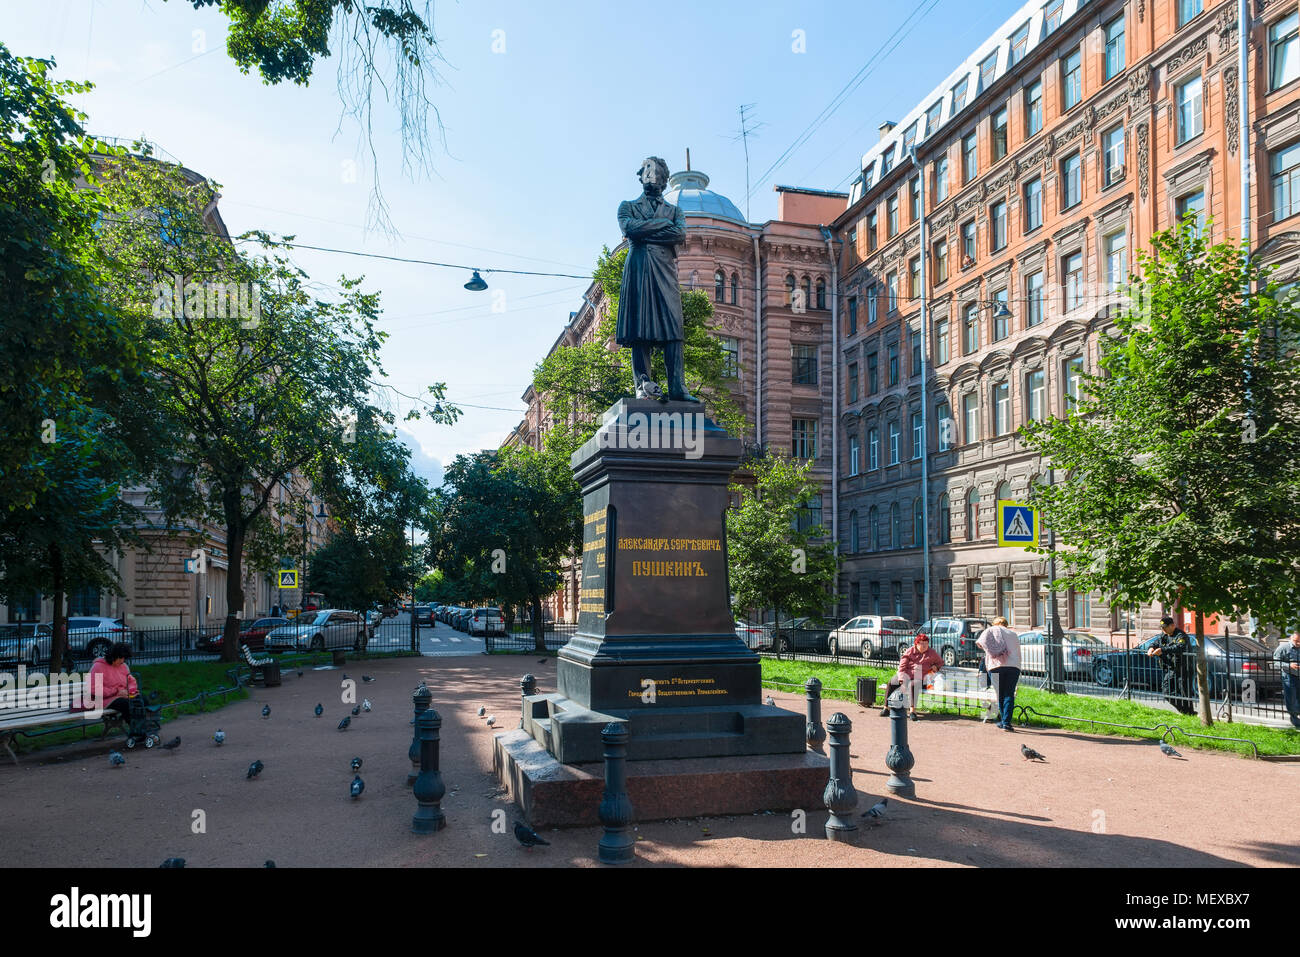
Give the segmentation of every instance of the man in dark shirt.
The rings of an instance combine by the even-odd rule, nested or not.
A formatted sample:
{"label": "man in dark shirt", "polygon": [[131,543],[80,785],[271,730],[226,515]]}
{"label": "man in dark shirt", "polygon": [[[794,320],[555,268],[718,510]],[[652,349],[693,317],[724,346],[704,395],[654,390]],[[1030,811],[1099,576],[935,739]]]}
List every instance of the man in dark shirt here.
{"label": "man in dark shirt", "polygon": [[1190,683],[1187,679],[1189,656],[1194,647],[1189,636],[1176,626],[1172,617],[1167,615],[1161,618],[1161,635],[1156,642],[1148,651],[1148,655],[1158,658],[1163,671],[1162,680],[1162,693],[1173,707],[1181,713],[1188,715],[1195,713],[1195,708],[1191,702],[1189,689]]}
{"label": "man in dark shirt", "polygon": [[1282,640],[1274,654],[1274,660],[1281,668],[1285,703],[1292,725],[1300,730],[1300,627],[1291,633],[1289,639]]}

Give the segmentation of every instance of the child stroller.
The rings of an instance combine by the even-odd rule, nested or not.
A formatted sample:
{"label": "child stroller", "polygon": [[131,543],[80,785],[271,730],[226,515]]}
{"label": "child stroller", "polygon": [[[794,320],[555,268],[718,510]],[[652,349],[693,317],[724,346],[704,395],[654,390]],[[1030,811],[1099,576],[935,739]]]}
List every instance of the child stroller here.
{"label": "child stroller", "polygon": [[142,694],[138,693],[128,698],[128,715],[126,721],[126,747],[133,750],[139,742],[147,748],[152,748],[161,742],[158,732],[161,726],[159,714],[162,707],[155,705],[146,705]]}

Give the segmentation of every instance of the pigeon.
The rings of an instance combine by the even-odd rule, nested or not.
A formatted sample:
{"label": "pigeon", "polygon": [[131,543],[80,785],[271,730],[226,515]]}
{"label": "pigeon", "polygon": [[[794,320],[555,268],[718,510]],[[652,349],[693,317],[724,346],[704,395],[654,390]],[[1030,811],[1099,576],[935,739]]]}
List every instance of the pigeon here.
{"label": "pigeon", "polygon": [[342,676],[342,681],[345,682],[352,680],[345,672]]}
{"label": "pigeon", "polygon": [[350,786],[351,797],[355,800],[359,798],[364,790],[365,785],[359,774],[354,776]]}
{"label": "pigeon", "polygon": [[770,706],[775,706],[775,701],[773,696],[769,695],[765,697],[765,705]]}
{"label": "pigeon", "polygon": [[338,731],[343,731],[347,729],[350,725],[351,717],[346,715],[340,722],[338,726]]}
{"label": "pigeon", "polygon": [[171,740],[162,744],[161,747],[166,750],[172,751],[179,747],[181,743],[181,738],[178,736]]}
{"label": "pigeon", "polygon": [[269,704],[264,706],[261,713],[263,718],[269,718],[271,711]]}
{"label": "pigeon", "polygon": [[549,660],[545,658],[541,659],[538,659],[538,663],[540,664],[544,664]]}
{"label": "pigeon", "polygon": [[1162,740],[1159,744],[1159,748],[1164,755],[1170,757],[1182,757],[1182,755],[1170,745]]}
{"label": "pigeon", "polygon": [[363,711],[368,712],[372,711],[372,705],[368,698],[363,699],[362,708]]}
{"label": "pigeon", "polygon": [[118,767],[125,765],[127,759],[119,751],[114,750],[110,752],[109,758],[111,766]]}
{"label": "pigeon", "polygon": [[486,711],[485,707],[481,706],[480,707],[477,712],[477,716],[482,717],[486,716]]}
{"label": "pigeon", "polygon": [[217,746],[224,744],[225,738],[225,733],[222,729],[218,728],[214,734],[213,739]]}
{"label": "pigeon", "polygon": [[1045,761],[1045,757],[1038,752],[1031,748],[1022,744],[1020,749],[1023,757],[1027,760],[1032,760]]}
{"label": "pigeon", "polygon": [[173,857],[165,860],[160,866],[160,868],[183,868],[186,866],[186,862],[184,858]]}
{"label": "pigeon", "polygon": [[351,716],[358,716],[362,710],[359,704],[353,708],[351,712]]}
{"label": "pigeon", "polygon": [[268,869],[272,869],[276,868],[275,860],[267,859],[264,864],[264,868]]}
{"label": "pigeon", "polygon": [[372,682],[376,680],[374,677],[367,675],[362,675],[362,681],[366,683]]}
{"label": "pigeon", "polygon": [[530,849],[535,846],[549,846],[549,842],[545,840],[532,829],[520,822],[516,822],[514,826],[514,834],[519,843],[526,848]]}
{"label": "pigeon", "polygon": [[246,779],[252,779],[258,776],[264,768],[263,763],[259,760],[255,760],[249,767],[247,772]]}
{"label": "pigeon", "polygon": [[887,810],[888,798],[883,798],[861,815],[863,817],[869,817],[878,821],[883,818]]}
{"label": "pigeon", "polygon": [[487,726],[492,727],[496,721],[495,716],[488,716],[486,722]]}
{"label": "pigeon", "polygon": [[351,769],[355,772],[359,771],[360,767],[361,767],[363,762],[361,757],[354,757],[351,761]]}
{"label": "pigeon", "polygon": [[323,713],[323,707],[321,703],[318,703],[315,707],[314,711],[315,715],[319,718]]}

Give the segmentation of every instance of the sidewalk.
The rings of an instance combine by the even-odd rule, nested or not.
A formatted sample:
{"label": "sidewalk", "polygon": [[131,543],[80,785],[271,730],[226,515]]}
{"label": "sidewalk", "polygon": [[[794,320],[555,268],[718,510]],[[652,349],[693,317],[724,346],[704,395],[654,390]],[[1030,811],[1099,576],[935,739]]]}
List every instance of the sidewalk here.
{"label": "sidewalk", "polygon": [[[163,738],[183,737],[177,752],[131,750],[125,768],[110,768],[105,748],[36,752],[0,769],[0,789],[7,801],[0,827],[9,866],[69,866],[108,863],[155,868],[165,857],[185,857],[189,866],[312,866],[594,867],[600,828],[544,832],[553,846],[524,851],[510,832],[518,813],[507,797],[497,795],[490,762],[493,731],[475,713],[481,705],[497,717],[497,729],[514,729],[519,719],[519,676],[529,670],[543,692],[554,690],[554,657],[478,656],[388,659],[305,673],[211,714],[184,717],[164,725]],[[1249,761],[1229,754],[1187,751],[1187,760],[1166,759],[1152,743],[1058,731],[1004,733],[975,720],[933,715],[908,724],[917,794],[914,800],[891,798],[884,825],[861,832],[857,846],[824,840],[825,808],[808,807],[805,834],[796,833],[788,813],[639,823],[636,866],[1131,866],[1300,865],[1300,825],[1281,835],[1276,812],[1300,787],[1300,766]],[[406,785],[412,689],[425,678],[442,719],[441,758],[448,828],[434,836],[416,837],[408,828],[417,803]],[[854,721],[851,752],[860,811],[884,794],[889,721],[849,703],[824,701],[823,718],[841,709]],[[338,720],[351,709],[338,700],[342,672],[358,680],[357,692],[375,705],[338,733]],[[363,757],[364,796],[354,803],[348,793],[353,755]],[[1048,764],[1027,763],[1018,754],[1022,742],[1045,754]],[[802,713],[802,697],[772,692],[778,704]],[[266,766],[259,779],[245,780],[245,769],[257,758]],[[206,815],[206,834],[190,831],[198,809]],[[494,811],[504,811],[505,833],[493,833]],[[211,743],[217,726],[228,736],[221,749]],[[326,707],[321,719],[312,714],[318,700]]]}

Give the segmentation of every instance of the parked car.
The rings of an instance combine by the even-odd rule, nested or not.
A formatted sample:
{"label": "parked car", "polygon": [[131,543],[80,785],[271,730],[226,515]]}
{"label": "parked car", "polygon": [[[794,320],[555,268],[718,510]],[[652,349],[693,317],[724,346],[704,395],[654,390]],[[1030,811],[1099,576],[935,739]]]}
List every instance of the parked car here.
{"label": "parked car", "polygon": [[947,666],[978,662],[983,655],[975,643],[979,636],[990,624],[986,619],[974,617],[936,617],[922,623],[916,630],[917,637],[923,634],[929,638],[930,647],[939,653]]}
{"label": "parked car", "polygon": [[736,635],[749,649],[758,649],[766,646],[768,642],[765,631],[761,626],[749,624],[736,619],[735,624]]}
{"label": "parked car", "polygon": [[433,622],[432,615],[432,607],[427,604],[417,604],[414,609],[414,614],[418,625],[428,625],[432,626]]}
{"label": "parked car", "polygon": [[[780,653],[787,653],[791,651],[823,654],[827,652],[829,631],[822,619],[806,616],[780,622]],[[772,621],[762,625],[765,637],[765,647],[769,650],[774,650],[776,646],[776,626]]]}
{"label": "parked car", "polygon": [[[1066,677],[1085,678],[1091,676],[1095,657],[1110,650],[1110,646],[1092,635],[1081,631],[1067,631],[1062,633],[1062,659]],[[1046,674],[1047,636],[1043,631],[1035,630],[1019,634],[1023,673]]]}
{"label": "parked car", "polygon": [[305,613],[291,623],[271,630],[265,637],[264,646],[266,651],[307,650],[318,651],[335,648],[349,648],[360,651],[368,639],[367,629],[355,611],[328,609],[311,613]]}
{"label": "parked car", "polygon": [[[1253,639],[1244,637],[1231,637],[1231,652],[1225,665],[1225,654],[1221,636],[1206,636],[1206,655],[1212,697],[1222,697],[1227,679],[1230,672],[1234,697],[1240,698],[1246,679],[1253,680],[1256,698],[1260,699],[1281,694],[1281,673],[1266,647]],[[1127,675],[1131,687],[1157,689],[1161,688],[1163,675],[1158,658],[1148,656],[1147,652],[1162,636],[1154,635],[1127,651],[1121,649],[1096,656],[1092,672],[1093,681],[1104,687],[1122,685]],[[1196,647],[1196,636],[1190,635],[1192,649]],[[1188,667],[1194,674],[1194,662]]]}
{"label": "parked car", "polygon": [[0,663],[23,663],[33,669],[50,660],[52,631],[49,625],[33,623],[17,623],[15,624],[0,625]]}
{"label": "parked car", "polygon": [[[67,619],[68,648],[75,657],[91,660],[103,656],[114,642],[132,643],[131,631],[124,624],[121,618],[116,619],[103,616],[78,616]],[[52,633],[52,622],[46,622],[43,627],[50,628]]]}
{"label": "parked car", "polygon": [[467,624],[468,618],[472,613],[472,609],[462,607],[458,607],[452,616],[451,625],[457,630],[463,632],[467,631]]}
{"label": "parked car", "polygon": [[505,634],[505,623],[504,618],[499,607],[481,607],[473,609],[467,620],[467,630],[470,635],[476,635]]}
{"label": "parked car", "polygon": [[[253,651],[263,651],[266,635],[273,629],[291,624],[290,619],[283,617],[267,617],[245,622],[239,633],[240,645],[246,644]],[[219,631],[212,634],[199,637],[195,646],[198,651],[221,653],[223,646],[223,632]]]}
{"label": "parked car", "polygon": [[882,654],[898,657],[903,649],[910,645],[914,631],[913,625],[906,619],[895,616],[861,615],[852,619],[830,632],[828,643],[829,653],[834,656],[847,653],[858,654],[866,659]]}

